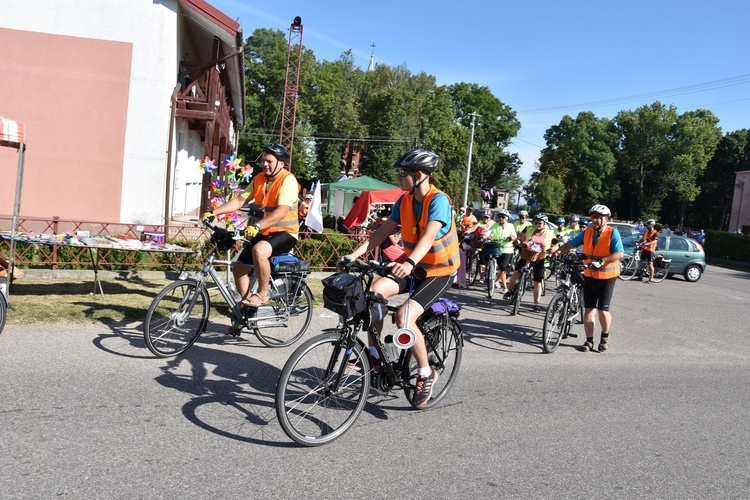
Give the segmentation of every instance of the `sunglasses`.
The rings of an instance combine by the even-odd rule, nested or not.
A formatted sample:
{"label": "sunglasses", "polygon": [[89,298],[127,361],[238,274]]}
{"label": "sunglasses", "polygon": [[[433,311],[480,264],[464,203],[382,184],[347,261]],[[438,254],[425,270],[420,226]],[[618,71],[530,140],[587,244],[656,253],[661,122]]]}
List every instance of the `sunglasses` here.
{"label": "sunglasses", "polygon": [[540,220],[536,220],[532,222],[535,224],[543,224],[544,222]]}
{"label": "sunglasses", "polygon": [[398,177],[406,177],[413,173],[413,170],[399,169],[398,173]]}

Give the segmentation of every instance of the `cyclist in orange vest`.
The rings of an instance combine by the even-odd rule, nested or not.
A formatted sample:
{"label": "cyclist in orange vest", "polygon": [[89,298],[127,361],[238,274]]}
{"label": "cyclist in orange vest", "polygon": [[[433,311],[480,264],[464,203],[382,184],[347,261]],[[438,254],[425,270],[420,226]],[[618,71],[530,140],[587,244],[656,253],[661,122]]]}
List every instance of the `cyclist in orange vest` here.
{"label": "cyclist in orange vest", "polygon": [[[245,228],[245,236],[251,238],[242,251],[237,260],[246,264],[253,264],[257,278],[258,286],[257,292],[248,297],[250,281],[248,268],[244,266],[232,266],[238,293],[243,298],[242,303],[245,307],[258,307],[268,303],[268,289],[271,272],[270,257],[288,252],[293,249],[298,239],[299,226],[298,213],[298,199],[299,185],[295,177],[285,167],[291,161],[287,148],[277,142],[266,144],[262,149],[262,170],[245,189],[240,195],[208,213],[204,214],[204,218],[234,212],[251,202],[263,208],[263,217],[255,225]],[[230,328],[229,334],[238,334],[239,330]]]}
{"label": "cyclist in orange vest", "polygon": [[602,332],[598,351],[602,352],[608,349],[611,324],[610,304],[614,288],[620,269],[620,261],[624,254],[624,250],[619,232],[615,229],[606,225],[612,215],[609,208],[603,205],[597,204],[590,209],[590,224],[582,233],[569,240],[558,250],[558,254],[565,253],[581,245],[589,263],[589,268],[584,271],[583,295],[584,311],[584,328],[586,335],[586,342],[577,349],[583,352],[591,351],[594,347],[593,337],[595,324],[595,309],[598,313],[598,317]]}
{"label": "cyclist in orange vest", "polygon": [[[386,298],[411,291],[409,298],[396,311],[396,321],[398,328],[407,328],[414,332],[416,340],[410,349],[418,364],[417,380],[413,400],[414,406],[422,406],[430,400],[433,385],[437,380],[438,375],[429,365],[425,343],[416,321],[452,284],[460,264],[458,238],[449,197],[429,182],[439,160],[438,154],[417,148],[402,155],[394,165],[398,170],[399,187],[406,192],[394,204],[390,217],[371,234],[368,240],[344,258],[354,259],[373,251],[400,225],[405,254],[403,261],[390,263],[391,274],[385,278],[377,280],[372,286],[371,291],[379,293]],[[416,267],[422,268],[424,277],[419,278],[411,275]],[[383,318],[372,326],[378,332],[382,332]],[[376,361],[378,354],[371,341],[370,352]],[[407,306],[409,310],[407,323],[406,319]]]}
{"label": "cyclist in orange vest", "polygon": [[[646,229],[639,243],[641,243],[641,258],[649,264],[649,280],[645,283],[653,283],[655,254],[657,247],[657,240],[659,236],[659,232],[654,228],[655,224],[655,219],[648,219],[646,225]],[[642,268],[639,266],[639,280],[643,281]]]}

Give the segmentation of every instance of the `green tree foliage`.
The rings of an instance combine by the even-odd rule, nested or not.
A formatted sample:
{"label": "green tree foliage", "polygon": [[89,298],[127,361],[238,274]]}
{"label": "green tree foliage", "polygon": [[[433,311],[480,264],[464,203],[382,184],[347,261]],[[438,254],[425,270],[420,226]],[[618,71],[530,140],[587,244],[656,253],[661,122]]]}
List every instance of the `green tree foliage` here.
{"label": "green tree foliage", "polygon": [[554,178],[561,182],[565,189],[563,205],[563,212],[582,213],[596,203],[612,203],[620,196],[619,185],[614,178],[616,162],[615,153],[617,137],[612,120],[596,118],[592,112],[581,112],[574,120],[569,116],[564,116],[559,124],[549,128],[545,134],[547,147],[542,150],[540,160],[540,171],[547,176]]}
{"label": "green tree foliage", "polygon": [[740,171],[750,170],[750,130],[742,129],[724,135],[720,141],[715,152],[698,180],[701,190],[694,204],[690,205],[686,216],[695,226],[720,230],[728,230],[729,214],[735,189],[735,172]]}
{"label": "green tree foliage", "polygon": [[622,111],[617,114],[615,121],[618,134],[618,172],[625,200],[630,200],[629,206],[618,206],[620,215],[626,214],[627,218],[633,219],[639,216],[656,216],[660,213],[662,202],[667,194],[667,188],[662,179],[669,160],[669,144],[672,128],[678,117],[677,108],[672,105],[666,107],[657,101],[650,106],[644,106],[632,111]]}

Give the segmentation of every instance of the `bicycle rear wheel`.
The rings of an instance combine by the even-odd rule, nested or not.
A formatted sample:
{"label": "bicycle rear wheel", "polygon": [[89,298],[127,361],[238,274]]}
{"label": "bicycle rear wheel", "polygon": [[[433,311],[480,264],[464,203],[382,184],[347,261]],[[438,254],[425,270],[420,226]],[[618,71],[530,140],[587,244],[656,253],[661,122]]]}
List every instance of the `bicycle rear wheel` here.
{"label": "bicycle rear wheel", "polygon": [[357,342],[348,354],[341,343],[342,334],[321,334],[305,342],[295,350],[284,366],[277,385],[275,402],[277,418],[284,432],[294,441],[305,446],[319,446],[337,439],[351,427],[365,406],[370,385],[370,363],[361,343]]}
{"label": "bicycle rear wheel", "polygon": [[198,337],[205,329],[208,320],[210,309],[210,302],[207,290],[203,286],[199,286],[193,281],[181,280],[167,285],[154,299],[149,307],[144,322],[144,339],[149,350],[158,357],[166,357],[175,356],[184,352],[196,341]]}
{"label": "bicycle rear wheel", "polygon": [[[446,322],[432,332],[425,334],[425,340],[429,364],[436,372],[438,376],[437,382],[433,386],[432,396],[428,402],[421,406],[414,407],[420,409],[428,409],[438,404],[447,394],[455,381],[461,364],[463,343],[460,325],[454,318],[449,317]],[[408,351],[405,363],[409,368],[410,380],[416,379],[418,366],[416,360]],[[403,389],[405,394],[412,407],[413,384]]]}
{"label": "bicycle rear wheel", "polygon": [[489,257],[485,276],[487,283],[487,290],[488,298],[492,299],[495,289],[495,284],[497,277],[497,262],[494,257]]}
{"label": "bicycle rear wheel", "polygon": [[308,328],[312,318],[313,306],[313,296],[307,284],[301,284],[295,295],[295,291],[291,291],[283,296],[270,299],[268,304],[257,309],[256,318],[267,318],[249,322],[253,332],[264,345],[271,348],[289,346],[301,338]]}
{"label": "bicycle rear wheel", "polygon": [[625,256],[620,262],[620,273],[619,278],[626,281],[634,279],[637,275],[638,267],[637,263],[632,256]]}
{"label": "bicycle rear wheel", "polygon": [[657,265],[655,262],[654,267],[654,274],[653,281],[656,283],[663,281],[667,277],[668,273],[668,264]]}
{"label": "bicycle rear wheel", "polygon": [[558,346],[565,332],[568,316],[568,305],[564,295],[558,292],[553,298],[546,312],[543,327],[542,337],[543,343],[543,349],[545,353],[553,353]]}

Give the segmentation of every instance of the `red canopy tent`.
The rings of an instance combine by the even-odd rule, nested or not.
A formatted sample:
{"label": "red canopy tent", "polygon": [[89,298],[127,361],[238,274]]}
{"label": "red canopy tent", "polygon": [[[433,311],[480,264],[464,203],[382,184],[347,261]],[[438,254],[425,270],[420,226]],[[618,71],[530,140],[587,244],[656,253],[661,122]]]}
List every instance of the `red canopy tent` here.
{"label": "red canopy tent", "polygon": [[356,226],[360,226],[366,219],[369,213],[371,205],[376,203],[385,204],[394,204],[403,193],[405,192],[399,188],[373,191],[363,191],[360,195],[358,199],[354,204],[344,221],[344,225],[349,228]]}
{"label": "red canopy tent", "polygon": [[[5,146],[17,149],[19,154],[14,205],[13,206],[13,211],[8,268],[8,281],[12,277],[15,261],[15,241],[13,237],[17,228],[20,209],[20,203],[22,186],[24,159],[26,141],[25,124],[0,117],[0,146]],[[9,293],[9,287],[6,287],[6,293]]]}

